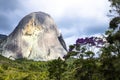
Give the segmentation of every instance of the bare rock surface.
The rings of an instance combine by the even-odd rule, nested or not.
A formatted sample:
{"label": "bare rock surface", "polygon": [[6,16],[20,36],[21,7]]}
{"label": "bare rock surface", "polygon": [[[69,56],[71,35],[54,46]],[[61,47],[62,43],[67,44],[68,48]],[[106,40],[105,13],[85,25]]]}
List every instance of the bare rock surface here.
{"label": "bare rock surface", "polygon": [[58,59],[56,58],[60,57],[62,58],[67,52],[66,46],[61,34],[57,28],[57,27],[54,21],[51,17],[51,16],[45,13],[41,12],[35,12],[26,16],[20,21],[18,25],[14,30],[7,38],[7,39],[0,44],[0,46],[2,49],[1,53],[2,55],[11,59],[25,58],[35,60],[48,61],[46,60]]}

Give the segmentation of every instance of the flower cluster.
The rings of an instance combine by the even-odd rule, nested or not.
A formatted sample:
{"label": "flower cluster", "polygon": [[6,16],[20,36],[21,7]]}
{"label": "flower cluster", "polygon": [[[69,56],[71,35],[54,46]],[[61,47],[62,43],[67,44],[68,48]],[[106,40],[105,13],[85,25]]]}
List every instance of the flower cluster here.
{"label": "flower cluster", "polygon": [[76,40],[76,44],[79,45],[83,45],[90,44],[88,45],[93,46],[100,47],[101,44],[102,46],[105,42],[105,40],[104,42],[102,38],[94,37],[89,37],[91,38],[85,37],[87,38],[79,38]]}
{"label": "flower cluster", "polygon": [[94,48],[101,48],[105,45],[106,41],[105,42],[106,39],[98,37],[87,37],[85,38],[79,38],[77,39],[75,44],[69,46],[69,50],[67,55],[64,56],[65,60],[66,59],[71,56],[77,56],[75,57],[79,56],[78,57],[88,56],[88,54],[90,58],[90,56],[93,57],[94,56],[94,52],[98,51]]}

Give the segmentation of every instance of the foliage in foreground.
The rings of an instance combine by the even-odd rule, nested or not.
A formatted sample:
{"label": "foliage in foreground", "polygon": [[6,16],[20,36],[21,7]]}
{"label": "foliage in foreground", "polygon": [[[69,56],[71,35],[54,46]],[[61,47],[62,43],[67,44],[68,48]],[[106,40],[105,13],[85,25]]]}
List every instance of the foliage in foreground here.
{"label": "foliage in foreground", "polygon": [[14,61],[8,59],[2,56],[0,56],[0,80],[49,80],[48,75],[47,66],[47,62],[37,62],[30,60],[22,59]]}

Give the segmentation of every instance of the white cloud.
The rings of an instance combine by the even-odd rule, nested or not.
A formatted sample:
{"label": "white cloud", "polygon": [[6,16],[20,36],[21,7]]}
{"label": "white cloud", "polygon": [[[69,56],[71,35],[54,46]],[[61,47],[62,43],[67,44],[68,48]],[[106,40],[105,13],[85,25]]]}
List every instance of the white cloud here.
{"label": "white cloud", "polygon": [[[12,10],[8,17],[12,18],[10,19],[11,23],[11,24],[15,27],[11,29],[13,30],[18,23],[21,19],[24,16],[32,12],[41,11],[45,12],[51,15],[61,30],[63,34],[68,45],[71,43],[72,43],[78,38],[76,37],[86,36],[85,32],[89,30],[86,30],[90,27],[94,29],[95,25],[97,27],[106,27],[107,22],[108,24],[108,19],[106,15],[107,15],[109,8],[110,3],[106,0],[20,0],[21,5],[22,3],[22,8],[13,12]],[[71,25],[67,25],[68,22]],[[91,33],[87,33],[90,34],[91,36]],[[63,22],[64,20],[64,24]],[[62,23],[62,27],[61,25]],[[99,25],[101,26],[98,26]],[[106,26],[103,26],[104,25]]]}
{"label": "white cloud", "polygon": [[26,1],[22,1],[23,6],[24,4],[25,10],[26,12],[37,11],[42,11],[46,12],[50,14],[54,17],[56,18],[65,17],[67,16],[72,18],[75,17],[86,17],[84,18],[92,17],[90,18],[95,17],[102,16],[106,14],[106,10],[108,10],[109,6],[108,8],[109,4],[107,0],[24,0]]}

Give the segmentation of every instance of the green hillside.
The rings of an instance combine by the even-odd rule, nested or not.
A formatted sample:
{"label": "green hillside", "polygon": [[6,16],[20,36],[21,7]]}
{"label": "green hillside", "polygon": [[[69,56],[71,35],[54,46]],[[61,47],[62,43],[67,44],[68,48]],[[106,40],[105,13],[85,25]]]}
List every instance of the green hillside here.
{"label": "green hillside", "polygon": [[2,56],[0,56],[0,80],[49,80],[48,77],[48,73],[47,68],[48,70],[47,63],[49,62],[39,62],[41,61],[36,62],[31,60],[21,59],[14,61],[6,58]]}

